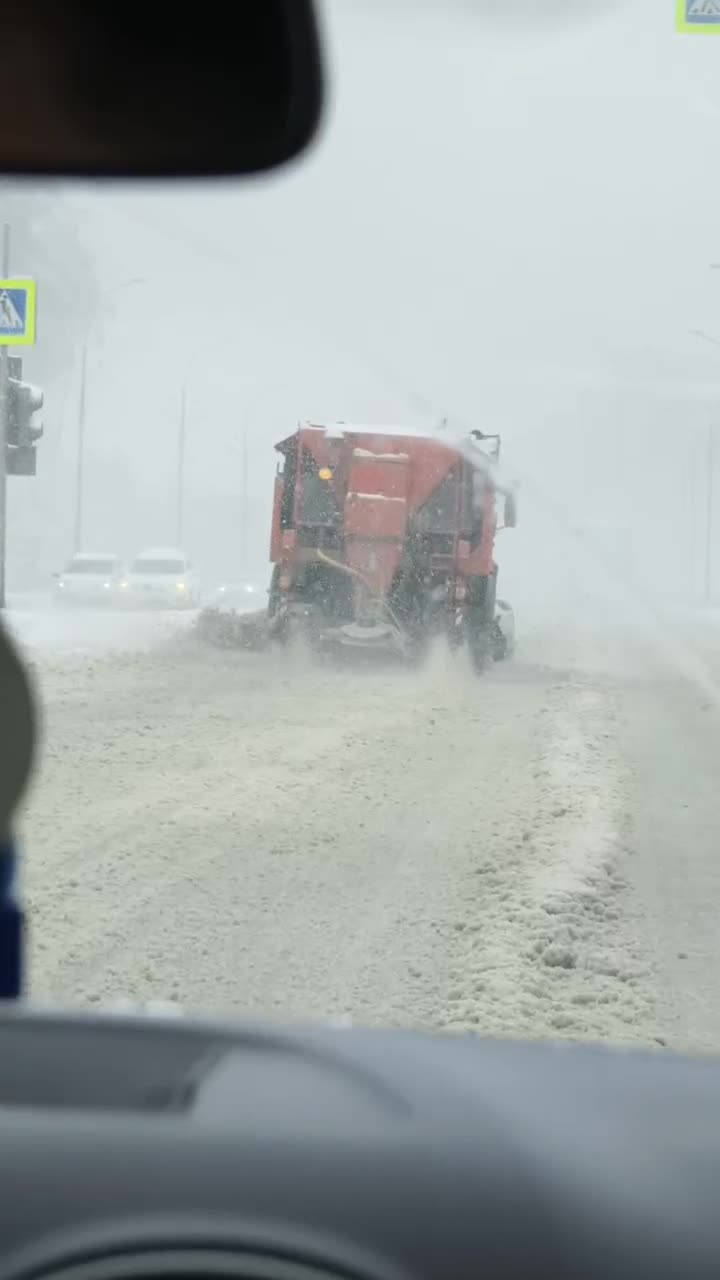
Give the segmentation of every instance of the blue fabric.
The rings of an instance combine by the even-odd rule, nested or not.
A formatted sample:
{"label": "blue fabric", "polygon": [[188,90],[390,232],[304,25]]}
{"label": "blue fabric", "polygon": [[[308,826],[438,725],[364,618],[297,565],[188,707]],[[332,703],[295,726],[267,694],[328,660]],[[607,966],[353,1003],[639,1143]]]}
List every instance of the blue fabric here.
{"label": "blue fabric", "polygon": [[0,841],[0,999],[17,999],[22,995],[24,935],[24,918],[17,890],[18,857],[15,845],[7,841]]}

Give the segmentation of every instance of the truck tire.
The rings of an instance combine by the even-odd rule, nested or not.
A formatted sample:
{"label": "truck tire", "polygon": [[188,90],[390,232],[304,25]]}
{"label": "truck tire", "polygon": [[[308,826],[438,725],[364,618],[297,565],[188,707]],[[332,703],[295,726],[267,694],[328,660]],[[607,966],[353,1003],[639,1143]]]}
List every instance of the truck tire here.
{"label": "truck tire", "polygon": [[472,667],[476,675],[483,675],[490,665],[493,657],[491,633],[489,628],[484,625],[472,631],[469,637],[469,647]]}
{"label": "truck tire", "polygon": [[507,639],[496,622],[494,622],[492,632],[492,655],[494,662],[502,661],[509,657],[511,651]]}
{"label": "truck tire", "polygon": [[497,577],[497,571],[487,577],[470,579],[468,583],[468,605],[466,615],[467,637],[473,671],[479,675],[484,674],[493,659],[493,638]]}
{"label": "truck tire", "polygon": [[271,619],[276,615],[279,598],[279,565],[276,564],[273,568],[271,577],[271,581],[268,594],[268,618]]}
{"label": "truck tire", "polygon": [[406,659],[409,666],[416,668],[421,667],[428,657],[430,645],[430,636],[427,628],[423,627],[411,632],[407,640]]}

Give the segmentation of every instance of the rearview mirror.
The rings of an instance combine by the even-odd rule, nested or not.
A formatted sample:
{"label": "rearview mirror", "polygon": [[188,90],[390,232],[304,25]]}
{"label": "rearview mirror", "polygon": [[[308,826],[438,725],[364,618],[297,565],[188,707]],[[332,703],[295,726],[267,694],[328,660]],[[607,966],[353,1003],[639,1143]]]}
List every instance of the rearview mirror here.
{"label": "rearview mirror", "polygon": [[504,524],[506,527],[513,528],[517,526],[517,504],[515,495],[512,493],[507,493],[505,497],[504,512]]}
{"label": "rearview mirror", "polygon": [[243,0],[239,5],[208,0],[189,22],[169,7],[110,3],[90,5],[81,0],[11,0],[4,10],[3,63],[8,101],[24,104],[0,130],[0,173],[17,174],[110,177],[189,177],[252,174],[276,167],[298,155],[314,136],[319,120],[322,97],[319,39],[312,0]]}

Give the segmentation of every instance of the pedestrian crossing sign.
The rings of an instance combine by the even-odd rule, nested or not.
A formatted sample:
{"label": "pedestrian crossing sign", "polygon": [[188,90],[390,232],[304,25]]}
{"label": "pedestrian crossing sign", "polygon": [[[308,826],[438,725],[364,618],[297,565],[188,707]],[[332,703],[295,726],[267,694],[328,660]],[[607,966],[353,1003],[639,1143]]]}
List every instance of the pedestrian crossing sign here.
{"label": "pedestrian crossing sign", "polygon": [[36,283],[33,279],[18,278],[0,279],[0,346],[12,346],[33,345],[35,341]]}
{"label": "pedestrian crossing sign", "polygon": [[676,0],[676,29],[679,33],[710,34],[720,34],[720,0]]}

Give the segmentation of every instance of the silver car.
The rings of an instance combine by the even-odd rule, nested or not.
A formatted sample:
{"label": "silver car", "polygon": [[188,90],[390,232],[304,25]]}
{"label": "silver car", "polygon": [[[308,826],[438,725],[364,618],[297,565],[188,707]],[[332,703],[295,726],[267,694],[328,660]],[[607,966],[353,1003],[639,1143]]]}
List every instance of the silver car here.
{"label": "silver car", "polygon": [[58,604],[82,606],[103,606],[117,603],[123,578],[123,566],[119,557],[109,554],[83,552],[74,555],[61,573],[55,575],[55,599]]}
{"label": "silver car", "polygon": [[182,609],[196,608],[199,603],[199,584],[194,567],[182,549],[168,548],[158,548],[144,551],[136,558],[124,582],[122,589],[126,603],[134,607]]}

